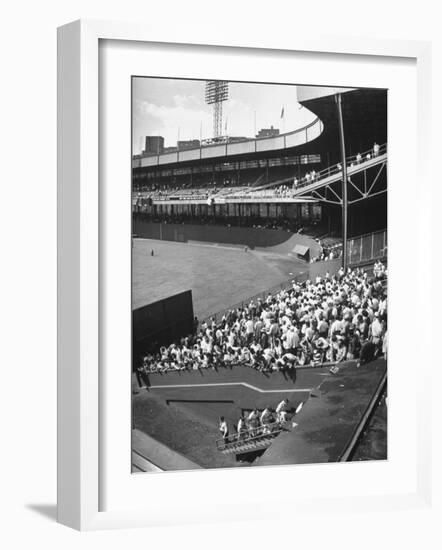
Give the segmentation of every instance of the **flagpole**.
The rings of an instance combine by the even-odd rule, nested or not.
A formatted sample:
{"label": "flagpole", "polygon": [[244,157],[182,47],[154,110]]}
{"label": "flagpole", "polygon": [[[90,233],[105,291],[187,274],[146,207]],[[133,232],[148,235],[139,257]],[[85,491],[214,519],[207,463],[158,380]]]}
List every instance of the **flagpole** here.
{"label": "flagpole", "polygon": [[285,107],[283,104],[281,112],[281,117],[283,124],[283,133],[285,133]]}

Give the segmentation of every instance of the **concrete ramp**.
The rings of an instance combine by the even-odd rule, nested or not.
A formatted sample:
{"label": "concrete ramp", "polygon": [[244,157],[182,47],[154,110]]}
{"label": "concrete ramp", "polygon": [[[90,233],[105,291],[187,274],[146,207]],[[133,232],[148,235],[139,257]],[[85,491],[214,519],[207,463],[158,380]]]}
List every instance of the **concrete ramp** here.
{"label": "concrete ramp", "polygon": [[137,429],[134,429],[132,433],[132,462],[134,471],[142,471],[157,472],[167,470],[187,470],[200,469],[201,467],[179,453],[171,449],[162,443]]}
{"label": "concrete ramp", "polygon": [[357,369],[356,362],[342,363],[336,375],[325,377],[321,386],[314,391],[295,419],[296,424],[291,431],[278,436],[268,450],[257,461],[256,465],[306,464],[335,462],[348,460],[360,434],[366,425],[367,420],[377,402],[386,382],[387,364],[384,359],[378,359]]}

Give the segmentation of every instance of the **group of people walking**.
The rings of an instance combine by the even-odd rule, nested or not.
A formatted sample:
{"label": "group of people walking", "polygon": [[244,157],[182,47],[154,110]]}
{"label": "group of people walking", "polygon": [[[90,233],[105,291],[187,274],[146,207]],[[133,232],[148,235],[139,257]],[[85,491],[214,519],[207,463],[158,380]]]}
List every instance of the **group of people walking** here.
{"label": "group of people walking", "polygon": [[285,398],[273,409],[269,406],[260,411],[256,407],[247,414],[241,414],[235,425],[236,433],[230,435],[229,425],[225,417],[221,416],[219,422],[219,430],[225,444],[241,441],[249,440],[273,433],[281,428],[288,419],[289,407],[289,400]]}

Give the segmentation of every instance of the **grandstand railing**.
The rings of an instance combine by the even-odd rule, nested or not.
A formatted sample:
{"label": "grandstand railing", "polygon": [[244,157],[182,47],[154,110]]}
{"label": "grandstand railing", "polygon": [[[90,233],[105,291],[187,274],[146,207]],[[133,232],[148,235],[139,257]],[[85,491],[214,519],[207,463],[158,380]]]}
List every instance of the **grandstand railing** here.
{"label": "grandstand railing", "polygon": [[350,265],[355,265],[373,261],[379,259],[384,259],[387,255],[387,230],[383,230],[377,232],[366,234],[352,238],[347,240],[348,261]]}
{"label": "grandstand railing", "polygon": [[217,450],[226,453],[237,453],[252,452],[257,449],[269,446],[275,437],[285,430],[280,422],[274,422],[268,424],[260,425],[256,427],[247,429],[238,433],[230,435],[226,438],[220,439],[216,441]]}
{"label": "grandstand railing", "polygon": [[[361,153],[359,153],[346,157],[346,165],[351,168],[356,165],[361,165],[375,158],[387,153],[387,144],[381,144],[376,154],[373,147]],[[342,172],[342,167],[341,163],[337,163],[315,173],[314,179],[307,177],[309,176],[303,178],[298,182],[297,189],[301,188],[312,183]]]}

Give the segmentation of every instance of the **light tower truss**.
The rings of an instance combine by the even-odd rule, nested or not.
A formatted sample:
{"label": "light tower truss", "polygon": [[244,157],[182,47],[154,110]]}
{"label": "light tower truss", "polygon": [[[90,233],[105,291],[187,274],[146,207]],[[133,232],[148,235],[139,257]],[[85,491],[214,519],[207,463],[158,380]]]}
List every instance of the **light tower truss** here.
{"label": "light tower truss", "polygon": [[229,83],[226,81],[211,80],[206,82],[205,97],[206,104],[213,105],[213,137],[216,138],[222,136],[222,103],[228,99],[228,91]]}

